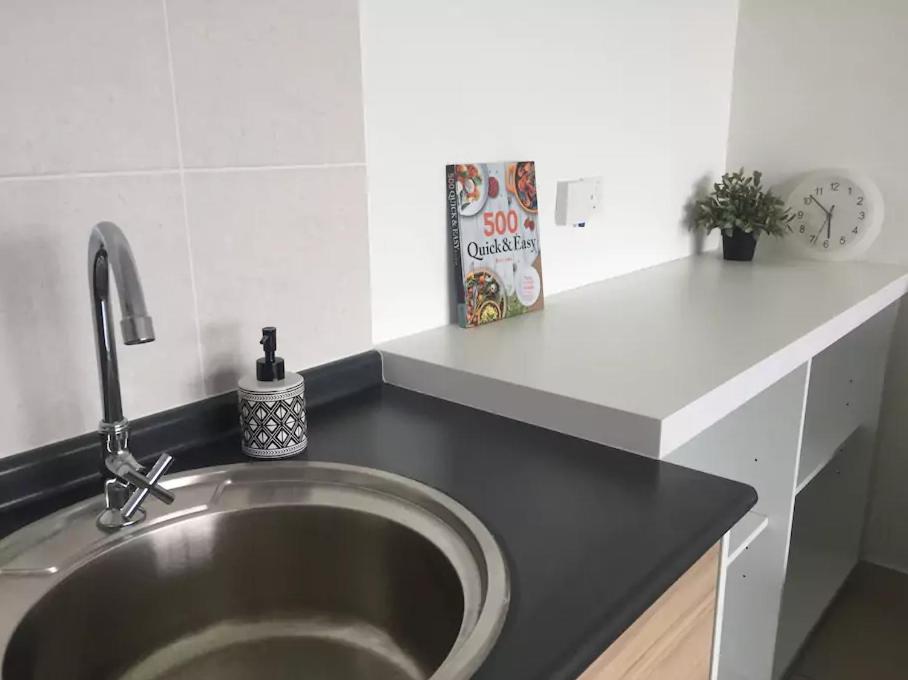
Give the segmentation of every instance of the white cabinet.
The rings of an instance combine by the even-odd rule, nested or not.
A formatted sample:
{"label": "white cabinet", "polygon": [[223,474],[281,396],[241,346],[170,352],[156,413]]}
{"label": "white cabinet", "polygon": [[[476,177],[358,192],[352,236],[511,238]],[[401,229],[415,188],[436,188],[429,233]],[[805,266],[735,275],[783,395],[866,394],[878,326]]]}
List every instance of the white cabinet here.
{"label": "white cabinet", "polygon": [[[668,461],[748,484],[756,488],[759,498],[753,512],[766,518],[765,528],[756,533],[757,517],[747,516],[730,533],[724,563],[724,601],[720,611],[717,639],[715,677],[724,680],[735,678],[770,680],[780,610],[791,518],[791,501],[796,474],[797,453],[801,432],[808,371],[804,364],[768,388],[671,454]],[[746,535],[759,533],[742,552],[740,545]]]}
{"label": "white cabinet", "polygon": [[859,429],[837,452],[829,462],[796,497],[787,573],[775,655],[775,677],[781,677],[794,660],[799,650],[859,559],[863,524],[867,502],[871,463],[872,441],[865,430]]}
{"label": "white cabinet", "polygon": [[668,456],[669,461],[753,485],[760,497],[756,506],[729,534],[725,545],[724,600],[721,607],[715,675],[718,680],[769,680],[781,678],[858,559],[886,358],[897,306],[891,305],[853,330],[805,364],[778,381]]}
{"label": "white cabinet", "polygon": [[803,440],[799,462],[798,489],[803,488],[830,460],[845,440],[860,426],[875,425],[880,402],[882,384],[892,327],[897,306],[890,306],[817,355],[812,361]]}
{"label": "white cabinet", "polygon": [[782,678],[807,638],[859,559],[885,368],[897,305],[891,305],[818,355],[812,362],[796,490],[788,564],[775,655],[773,678]]}

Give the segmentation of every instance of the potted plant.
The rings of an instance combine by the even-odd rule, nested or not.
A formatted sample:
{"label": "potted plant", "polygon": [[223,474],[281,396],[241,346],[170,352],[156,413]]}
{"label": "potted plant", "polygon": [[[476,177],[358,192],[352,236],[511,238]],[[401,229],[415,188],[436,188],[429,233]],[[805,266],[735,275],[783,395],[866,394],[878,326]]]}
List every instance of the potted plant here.
{"label": "potted plant", "polygon": [[708,233],[714,229],[720,229],[722,233],[724,258],[728,260],[749,261],[753,259],[757,238],[763,233],[783,237],[794,216],[783,200],[761,186],[762,173],[756,171],[747,177],[742,169],[737,172],[723,174],[720,183],[713,184],[713,192],[695,203],[694,228],[704,229]]}

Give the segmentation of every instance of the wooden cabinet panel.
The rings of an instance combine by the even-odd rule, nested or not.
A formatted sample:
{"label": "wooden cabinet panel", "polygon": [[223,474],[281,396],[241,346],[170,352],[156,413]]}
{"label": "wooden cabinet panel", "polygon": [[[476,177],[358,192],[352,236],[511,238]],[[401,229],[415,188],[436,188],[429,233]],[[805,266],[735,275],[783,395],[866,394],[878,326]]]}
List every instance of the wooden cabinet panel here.
{"label": "wooden cabinet panel", "polygon": [[580,676],[579,680],[709,680],[717,597],[720,557],[720,545],[712,548],[674,584],[633,624]]}

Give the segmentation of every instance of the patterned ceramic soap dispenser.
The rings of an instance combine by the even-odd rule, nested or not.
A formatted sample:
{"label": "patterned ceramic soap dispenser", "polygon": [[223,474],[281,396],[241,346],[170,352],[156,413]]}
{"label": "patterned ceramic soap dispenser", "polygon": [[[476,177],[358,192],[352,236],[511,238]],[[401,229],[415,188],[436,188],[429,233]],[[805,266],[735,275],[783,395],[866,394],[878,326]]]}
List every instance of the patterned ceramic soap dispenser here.
{"label": "patterned ceramic soap dispenser", "polygon": [[285,458],[301,453],[307,446],[307,427],[305,411],[304,380],[301,376],[293,372],[286,376],[283,358],[277,356],[276,327],[264,327],[261,342],[265,355],[257,360],[255,376],[248,376],[241,379],[238,385],[238,393],[243,452],[251,457],[265,459]]}

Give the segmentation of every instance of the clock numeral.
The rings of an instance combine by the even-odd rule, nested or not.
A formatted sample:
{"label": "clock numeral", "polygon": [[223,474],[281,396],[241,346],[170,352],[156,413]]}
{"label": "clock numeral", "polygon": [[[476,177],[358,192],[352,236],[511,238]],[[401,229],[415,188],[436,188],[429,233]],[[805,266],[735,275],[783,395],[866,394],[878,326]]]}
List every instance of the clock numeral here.
{"label": "clock numeral", "polygon": [[864,220],[866,215],[867,214],[863,211],[860,211],[859,214],[859,219]]}
{"label": "clock numeral", "polygon": [[852,229],[852,233],[857,234],[858,234],[859,230],[858,226],[856,226]]}
{"label": "clock numeral", "polygon": [[841,236],[839,240],[840,245],[845,245],[846,241],[846,237],[845,236]]}
{"label": "clock numeral", "polygon": [[849,186],[848,188],[848,192],[850,196],[853,192],[853,187]]}
{"label": "clock numeral", "polygon": [[830,187],[832,191],[836,192],[839,190],[840,184],[839,182],[830,182]]}
{"label": "clock numeral", "polygon": [[823,245],[824,248],[828,248],[829,246],[829,240],[827,239],[828,240],[824,240]]}
{"label": "clock numeral", "polygon": [[821,187],[816,187],[815,189],[815,193],[818,197],[819,196],[823,194],[823,188]]}
{"label": "clock numeral", "polygon": [[812,197],[808,196],[803,199],[805,205],[809,205],[811,202],[811,198]]}
{"label": "clock numeral", "polygon": [[803,223],[799,227],[799,232],[803,234],[804,232],[805,234],[806,227]]}
{"label": "clock numeral", "polygon": [[863,206],[864,202],[864,196],[859,196],[857,199],[857,205],[859,206]]}
{"label": "clock numeral", "polygon": [[809,238],[811,244],[815,243],[817,239],[817,236],[815,235],[811,235]]}
{"label": "clock numeral", "polygon": [[803,219],[804,215],[804,211],[803,210],[799,210],[796,215],[798,219]]}

